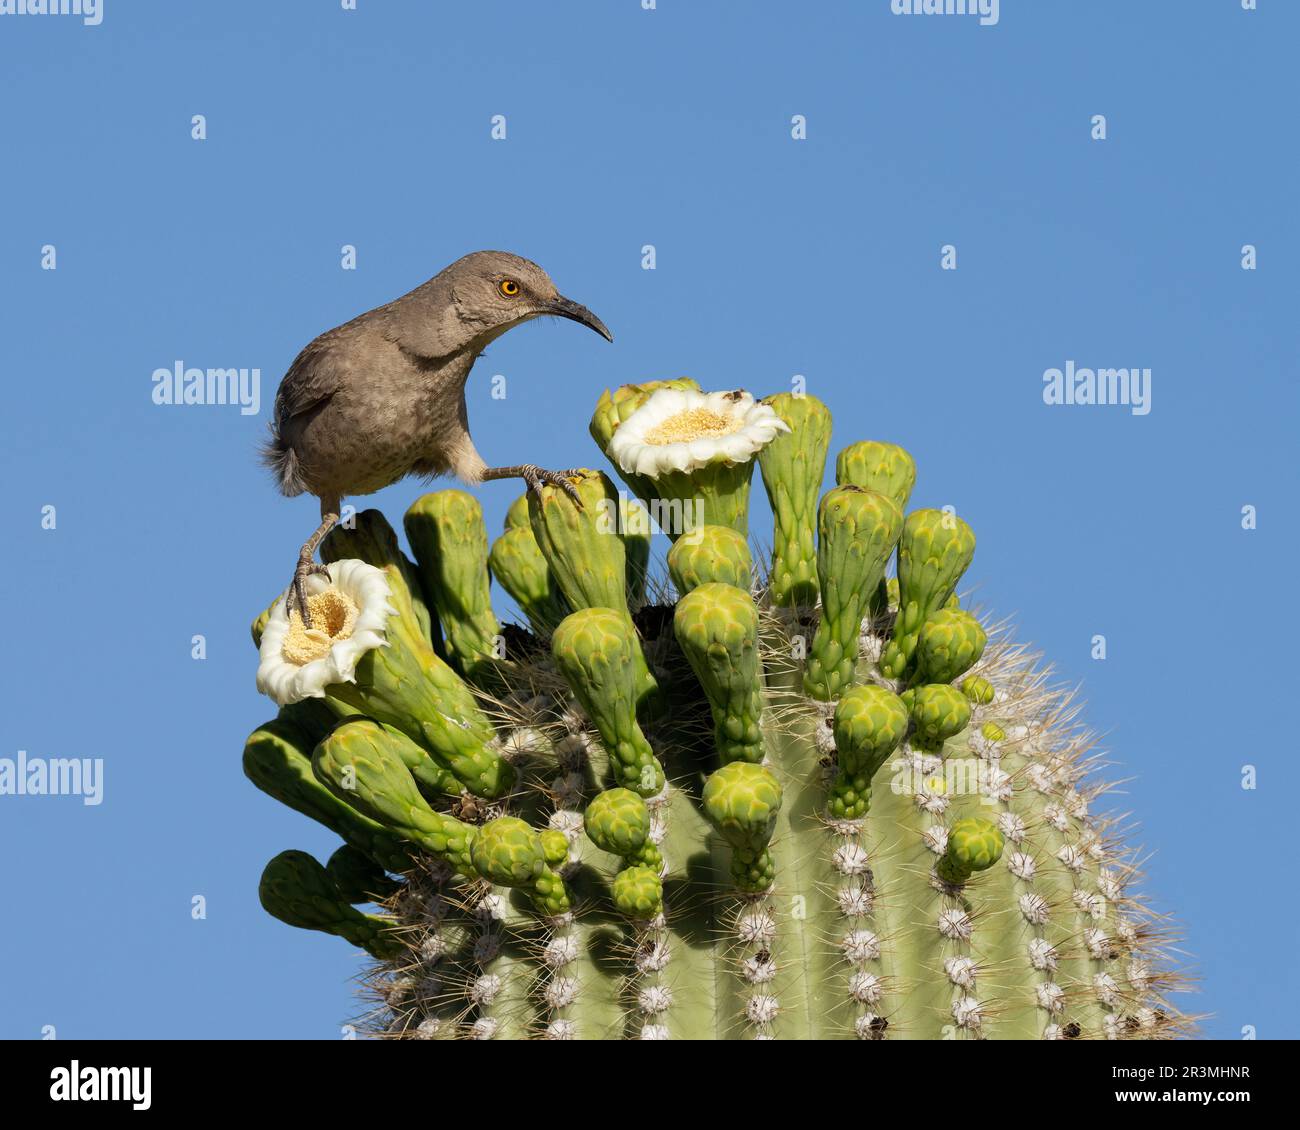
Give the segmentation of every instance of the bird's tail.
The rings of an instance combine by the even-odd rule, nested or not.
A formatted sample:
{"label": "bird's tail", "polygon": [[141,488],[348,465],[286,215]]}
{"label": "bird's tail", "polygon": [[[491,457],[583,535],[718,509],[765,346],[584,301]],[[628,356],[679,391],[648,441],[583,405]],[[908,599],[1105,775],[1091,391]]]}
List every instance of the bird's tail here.
{"label": "bird's tail", "polygon": [[284,443],[277,430],[272,427],[270,436],[262,443],[259,454],[262,463],[271,469],[283,494],[290,496],[295,496],[305,492],[307,486],[303,480],[297,456],[293,449]]}

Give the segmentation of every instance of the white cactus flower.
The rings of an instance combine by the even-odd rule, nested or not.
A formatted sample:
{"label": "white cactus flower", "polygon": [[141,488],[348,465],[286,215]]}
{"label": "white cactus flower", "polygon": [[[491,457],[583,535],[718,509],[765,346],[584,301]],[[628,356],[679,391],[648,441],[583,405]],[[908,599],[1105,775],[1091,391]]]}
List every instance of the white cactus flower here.
{"label": "white cactus flower", "polygon": [[385,630],[388,618],[397,611],[389,602],[390,586],[383,570],[356,560],[343,560],[327,565],[329,579],[315,574],[304,582],[313,626],[306,629],[297,610],[291,617],[286,613],[284,596],[275,603],[261,635],[256,687],[282,707],[310,697],[323,697],[331,684],[355,682],[355,668],[369,650],[387,645]]}
{"label": "white cactus flower", "polygon": [[654,478],[671,471],[689,473],[716,462],[747,463],[780,432],[791,430],[771,407],[756,402],[750,393],[741,390],[711,393],[665,388],[654,392],[641,407],[618,426],[609,444],[610,457],[627,473],[644,475]]}

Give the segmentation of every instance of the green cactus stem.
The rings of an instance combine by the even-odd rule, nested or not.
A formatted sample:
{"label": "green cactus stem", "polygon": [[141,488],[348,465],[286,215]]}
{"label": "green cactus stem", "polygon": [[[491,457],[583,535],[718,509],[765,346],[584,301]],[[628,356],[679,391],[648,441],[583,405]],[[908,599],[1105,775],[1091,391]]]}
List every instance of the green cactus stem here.
{"label": "green cactus stem", "polygon": [[924,508],[907,515],[898,549],[899,609],[891,640],[882,657],[881,670],[889,679],[908,679],[921,627],[928,618],[946,604],[961,576],[970,565],[975,549],[975,534],[962,519],[945,511]]}
{"label": "green cactus stem", "polygon": [[491,680],[495,673],[495,661],[501,658],[501,627],[490,605],[490,583],[487,568],[487,535],[480,503],[467,492],[452,489],[429,493],[417,499],[404,516],[404,529],[416,559],[426,595],[436,610],[445,636],[449,660],[456,671],[472,682]]}
{"label": "green cactus stem", "polygon": [[728,584],[749,592],[752,582],[752,559],[747,540],[732,528],[723,526],[705,526],[678,539],[668,553],[667,564],[670,576],[679,594],[685,595],[703,583],[714,582]]}
{"label": "green cactus stem", "polygon": [[663,789],[664,771],[637,721],[636,712],[641,685],[635,661],[640,646],[628,616],[607,608],[583,608],[563,620],[552,637],[552,653],[569,686],[596,727],[610,759],[610,767],[619,784],[644,796],[655,796]]}
{"label": "green cactus stem", "polygon": [[679,601],[674,617],[675,637],[700,682],[711,709],[718,755],[724,764],[732,761],[761,762],[764,751],[762,724],[763,696],[758,649],[758,613],[751,593],[728,584],[709,582],[695,587]]}
{"label": "green cactus stem", "polygon": [[363,949],[379,960],[395,958],[405,949],[390,933],[390,923],[379,917],[358,911],[339,895],[325,868],[309,854],[299,851],[285,851],[273,858],[264,869],[259,886],[259,895],[263,908],[273,916],[293,926],[334,934]]}
{"label": "green cactus stem", "polygon": [[762,477],[774,517],[774,541],[769,583],[770,598],[773,606],[800,608],[815,606],[819,593],[816,546],[818,504],[831,432],[831,413],[819,399],[807,394],[782,393],[763,399],[792,430],[778,436],[758,454]]}
{"label": "green cactus stem", "polygon": [[[336,933],[367,955],[365,1033],[388,1039],[1158,1039],[1187,1035],[1193,1024],[1178,1008],[1170,921],[1147,910],[1136,888],[1136,864],[1109,812],[1096,812],[1095,740],[1074,723],[1076,704],[1050,687],[1029,652],[955,604],[954,589],[974,550],[974,536],[959,518],[933,510],[900,517],[914,473],[906,453],[876,442],[848,447],[818,511],[816,560],[821,617],[807,664],[801,647],[807,620],[779,601],[809,595],[808,546],[790,516],[775,515],[773,538],[784,550],[781,579],[750,575],[748,549],[733,527],[674,545],[667,564],[681,597],[637,615],[664,687],[664,710],[638,710],[648,668],[628,610],[640,601],[626,531],[596,521],[616,491],[594,471],[578,476],[582,510],[553,488],[512,505],[506,528],[535,538],[551,585],[505,583],[535,597],[557,590],[567,610],[546,647],[522,647],[494,667],[490,709],[432,648],[410,598],[411,581],[376,515],[333,546],[375,558],[391,589],[385,641],[355,663],[355,680],[286,706],[246,742],[244,772],[268,795],[332,830],[342,843],[325,868],[298,852],[272,863],[262,890],[268,911],[294,926]],[[808,501],[813,476],[793,404],[773,398],[794,429],[762,466],[771,498]],[[444,591],[435,601],[426,559],[419,576],[437,615],[464,588],[457,624],[481,602],[489,571],[482,552],[460,548],[455,566],[432,564]],[[592,428],[607,443],[646,388],[607,393]],[[382,586],[348,563],[373,620]],[[900,532],[898,583],[882,581],[885,560]],[[492,567],[512,578],[520,565],[494,552]],[[653,577],[650,592],[671,594],[666,577]]]}
{"label": "green cactus stem", "polygon": [[904,521],[894,501],[877,492],[851,485],[835,487],[823,497],[819,514],[818,567],[823,610],[809,652],[804,682],[805,692],[819,701],[833,701],[856,680],[862,622],[872,594],[877,590]]}

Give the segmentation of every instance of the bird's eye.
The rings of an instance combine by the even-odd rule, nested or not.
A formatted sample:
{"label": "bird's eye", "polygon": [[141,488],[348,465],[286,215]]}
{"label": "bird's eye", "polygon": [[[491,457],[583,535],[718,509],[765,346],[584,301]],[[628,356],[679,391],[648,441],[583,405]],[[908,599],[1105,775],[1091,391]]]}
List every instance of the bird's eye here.
{"label": "bird's eye", "polygon": [[509,279],[503,279],[499,284],[499,290],[502,295],[509,297],[516,297],[520,292],[520,286],[515,280]]}

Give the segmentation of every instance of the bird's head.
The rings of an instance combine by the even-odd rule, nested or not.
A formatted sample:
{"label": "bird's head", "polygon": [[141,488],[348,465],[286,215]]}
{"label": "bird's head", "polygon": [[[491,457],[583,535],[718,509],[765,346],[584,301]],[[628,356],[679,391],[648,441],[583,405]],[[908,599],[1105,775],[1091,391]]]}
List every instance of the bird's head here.
{"label": "bird's head", "polygon": [[518,324],[535,318],[551,316],[569,319],[586,326],[612,342],[612,335],[602,321],[586,307],[561,295],[547,273],[534,262],[507,252],[481,251],[467,255],[445,269],[434,281],[446,280],[455,316],[475,340],[485,343]]}

